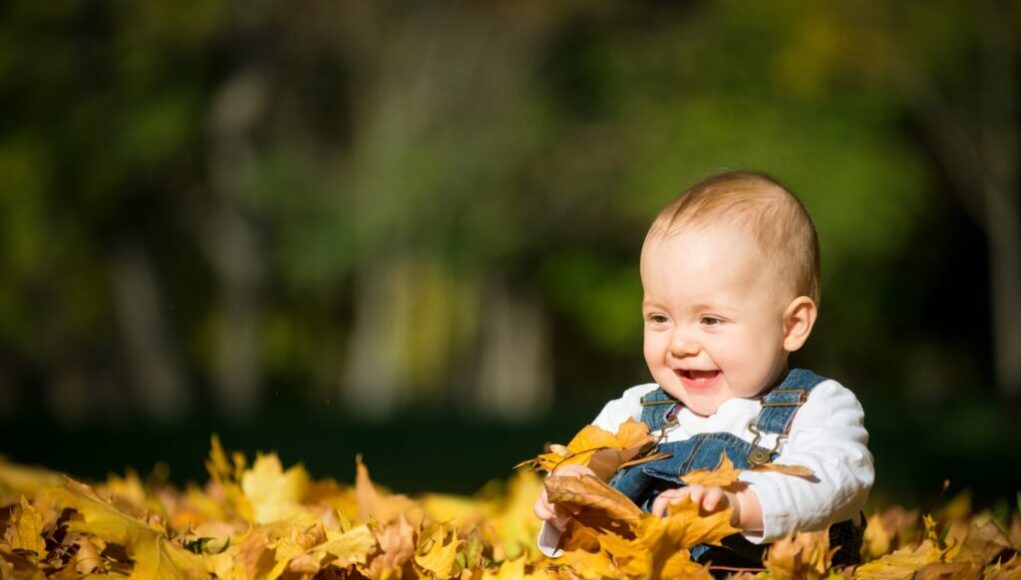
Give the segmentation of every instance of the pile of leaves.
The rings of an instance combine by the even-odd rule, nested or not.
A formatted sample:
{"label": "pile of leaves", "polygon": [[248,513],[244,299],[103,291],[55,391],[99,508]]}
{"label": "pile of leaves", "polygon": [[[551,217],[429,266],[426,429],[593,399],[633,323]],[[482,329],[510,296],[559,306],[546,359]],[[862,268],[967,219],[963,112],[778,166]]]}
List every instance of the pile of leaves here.
{"label": "pile of leaves", "polygon": [[[240,453],[227,454],[214,436],[208,465],[209,482],[178,489],[157,478],[145,482],[133,472],[90,486],[51,471],[0,462],[0,578],[65,578],[123,576],[135,578],[371,578],[375,579],[452,578],[479,580],[490,578],[637,578],[706,577],[722,571],[693,562],[687,549],[701,543],[716,543],[736,531],[729,524],[729,511],[703,516],[688,500],[672,506],[666,518],[648,515],[596,477],[539,477],[533,470],[520,470],[505,483],[495,482],[473,498],[425,493],[414,498],[390,492],[374,483],[359,458],[354,485],[312,479],[301,465],[285,469],[275,454],[259,454],[251,463]],[[740,577],[805,578],[933,578],[956,577],[1021,578],[1021,520],[1015,512],[1005,520],[988,514],[973,515],[960,499],[941,512],[939,520],[897,507],[871,514],[863,549],[864,565],[835,570],[830,563],[834,551],[825,532],[796,534],[771,546],[760,570],[734,573]],[[555,446],[529,463],[546,472],[569,462],[588,465],[597,471],[615,464],[648,460],[651,439],[643,426],[631,423],[614,435],[589,426],[566,446]],[[540,525],[531,508],[543,485],[550,496],[576,512],[562,539],[563,556],[543,557],[535,544]],[[741,472],[725,461],[715,470],[691,474],[691,480],[710,485],[729,485]],[[799,467],[774,467],[793,477],[806,475]]]}

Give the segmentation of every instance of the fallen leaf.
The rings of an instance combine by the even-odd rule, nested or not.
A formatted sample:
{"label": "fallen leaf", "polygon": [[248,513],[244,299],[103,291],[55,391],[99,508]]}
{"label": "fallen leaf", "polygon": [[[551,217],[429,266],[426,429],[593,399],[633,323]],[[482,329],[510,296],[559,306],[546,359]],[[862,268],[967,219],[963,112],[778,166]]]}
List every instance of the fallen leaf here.
{"label": "fallen leaf", "polygon": [[925,565],[912,576],[913,580],[936,580],[945,579],[968,580],[978,580],[982,575],[982,567],[972,562],[936,562]]}
{"label": "fallen leaf", "polygon": [[832,562],[832,557],[840,547],[831,548],[829,541],[829,529],[812,532],[797,532],[774,543],[769,549],[765,564],[772,577],[778,580],[799,579],[817,579],[826,577]]}
{"label": "fallen leaf", "polygon": [[564,506],[569,510],[588,509],[599,510],[606,514],[610,519],[619,520],[633,524],[638,522],[643,513],[627,496],[596,477],[586,475],[578,477],[548,477],[544,483],[550,501]]}
{"label": "fallen leaf", "polygon": [[991,566],[986,572],[985,576],[986,580],[1021,580],[1021,556],[1015,554],[1009,561]]}
{"label": "fallen leaf", "polygon": [[781,473],[787,475],[809,479],[814,478],[814,472],[809,468],[802,466],[771,463],[767,463],[753,466],[751,471],[758,472],[768,472]]}
{"label": "fallen leaf", "polygon": [[406,496],[397,494],[389,495],[384,494],[377,490],[371,479],[367,470],[359,454],[356,458],[356,486],[355,493],[361,519],[366,520],[371,518],[382,524],[386,524],[396,519],[402,513],[414,527],[420,526],[424,516],[423,510],[417,503]]}
{"label": "fallen leaf", "polygon": [[451,576],[453,570],[458,549],[463,542],[444,525],[437,525],[432,533],[425,537],[420,543],[414,559],[415,563],[426,571],[438,577],[445,578]]}
{"label": "fallen leaf", "polygon": [[908,579],[912,578],[917,570],[930,563],[940,561],[943,552],[933,544],[932,540],[926,540],[916,547],[906,547],[868,563],[862,565],[855,569],[854,578],[871,579],[887,579],[891,580],[903,578]]}
{"label": "fallen leaf", "polygon": [[701,485],[709,487],[727,487],[736,483],[742,470],[736,468],[725,452],[721,452],[719,460],[716,467],[710,470],[706,469],[691,471],[681,478],[687,485]]}
{"label": "fallen leaf", "polygon": [[[621,425],[615,434],[593,425],[587,425],[579,431],[567,446],[552,446],[550,452],[539,455],[534,461],[538,469],[550,472],[564,465],[578,464],[593,467],[601,476],[607,476],[617,469],[619,465],[632,459],[655,441],[655,437],[650,435],[646,424],[629,419]],[[594,455],[602,451],[592,466]]]}
{"label": "fallen leaf", "polygon": [[398,570],[413,557],[415,550],[414,529],[401,513],[396,520],[376,530],[374,536],[380,552],[372,561],[370,565],[374,577],[382,576],[385,570]]}
{"label": "fallen leaf", "polygon": [[285,472],[278,457],[274,454],[265,455],[259,454],[251,469],[244,472],[241,477],[241,489],[253,508],[255,523],[264,524],[308,515],[299,503],[308,487],[309,475],[301,465],[292,467]]}
{"label": "fallen leaf", "polygon": [[884,525],[881,517],[877,512],[869,517],[864,533],[863,544],[863,554],[869,560],[877,558],[889,553],[891,548],[893,539],[891,534]]}
{"label": "fallen leaf", "polygon": [[1002,555],[1009,555],[1014,551],[1010,541],[997,524],[991,520],[980,524],[974,524],[970,528],[954,558],[958,561],[969,561],[982,566],[989,564]]}
{"label": "fallen leaf", "polygon": [[20,497],[20,506],[16,507],[11,523],[4,534],[4,540],[12,550],[28,550],[36,553],[40,560],[45,558],[47,552],[42,534],[43,528],[43,516],[28,501],[24,496]]}
{"label": "fallen leaf", "polygon": [[671,544],[686,549],[702,544],[719,545],[723,538],[741,531],[730,524],[732,509],[727,509],[704,516],[700,515],[700,507],[687,496],[680,501],[669,505],[667,517],[646,516],[639,529],[639,540],[645,536],[644,527],[652,528],[662,524],[665,528],[665,534]]}
{"label": "fallen leaf", "polygon": [[[715,468],[711,469],[695,470],[688,473],[681,478],[687,485],[701,485],[709,487],[728,487],[738,482],[740,474],[747,470],[737,469],[725,452],[721,452],[720,458]],[[801,466],[768,463],[754,466],[750,471],[779,473],[787,475],[805,478],[814,478],[814,473],[811,469]]]}
{"label": "fallen leaf", "polygon": [[143,522],[120,511],[97,496],[91,488],[69,479],[64,488],[57,488],[52,491],[62,505],[73,508],[82,515],[84,521],[73,521],[68,525],[71,530],[94,535],[110,542],[114,542],[125,547],[135,562],[133,576],[139,578],[162,578],[175,579],[208,577],[208,568],[202,559],[170,541],[162,534]]}
{"label": "fallen leaf", "polygon": [[679,550],[667,559],[659,573],[661,578],[680,579],[706,579],[711,580],[712,576],[707,567],[700,564],[692,560],[688,550]]}

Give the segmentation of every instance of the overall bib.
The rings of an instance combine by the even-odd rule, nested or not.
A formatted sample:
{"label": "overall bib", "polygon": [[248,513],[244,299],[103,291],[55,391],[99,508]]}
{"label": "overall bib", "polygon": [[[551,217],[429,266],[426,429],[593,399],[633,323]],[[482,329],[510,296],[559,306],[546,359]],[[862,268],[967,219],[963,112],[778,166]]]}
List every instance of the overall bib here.
{"label": "overall bib", "polygon": [[[649,512],[656,497],[663,491],[685,485],[681,478],[690,471],[715,468],[724,452],[738,469],[748,469],[757,464],[769,463],[777,457],[779,444],[788,435],[795,413],[807,399],[809,392],[825,379],[807,370],[792,369],[781,384],[769,391],[762,399],[760,413],[747,426],[755,435],[752,444],[731,433],[712,433],[698,434],[687,440],[660,444],[652,453],[671,453],[669,457],[636,465],[619,470],[610,481],[610,485],[628,496],[644,511]],[[702,544],[691,549],[692,560],[704,563],[710,561],[718,565],[745,567],[761,567],[763,554],[769,545],[756,545],[743,538],[739,533],[723,539],[723,548]],[[682,404],[659,388],[642,397],[642,422],[648,425],[650,432],[674,427]],[[859,562],[864,529],[850,519],[830,526],[830,547],[841,546],[833,558],[833,565],[847,565]],[[762,433],[779,435],[772,450],[757,444]]]}

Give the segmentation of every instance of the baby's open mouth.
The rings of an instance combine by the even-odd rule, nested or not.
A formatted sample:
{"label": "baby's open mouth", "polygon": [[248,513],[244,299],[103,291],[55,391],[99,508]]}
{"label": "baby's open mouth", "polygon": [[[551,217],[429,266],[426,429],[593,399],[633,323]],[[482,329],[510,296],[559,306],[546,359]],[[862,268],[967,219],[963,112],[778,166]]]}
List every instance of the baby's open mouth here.
{"label": "baby's open mouth", "polygon": [[694,387],[707,387],[714,383],[716,379],[720,376],[720,370],[714,370],[676,369],[676,372],[685,384]]}

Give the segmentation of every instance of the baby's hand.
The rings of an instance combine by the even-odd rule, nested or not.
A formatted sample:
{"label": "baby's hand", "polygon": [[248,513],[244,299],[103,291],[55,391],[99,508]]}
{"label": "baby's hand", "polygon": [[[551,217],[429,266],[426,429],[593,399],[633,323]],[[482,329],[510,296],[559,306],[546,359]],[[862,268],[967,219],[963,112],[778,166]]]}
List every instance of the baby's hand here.
{"label": "baby's hand", "polygon": [[[541,520],[549,522],[559,529],[563,529],[567,521],[573,514],[560,505],[550,502],[544,487],[539,497],[534,504],[534,512]],[[596,476],[595,472],[588,467],[580,465],[568,465],[555,470],[549,475],[554,476],[558,476],[579,477],[585,475],[589,475]]]}
{"label": "baby's hand", "polygon": [[698,505],[703,513],[709,514],[724,510],[730,507],[734,508],[731,519],[731,524],[735,525],[740,521],[739,514],[739,502],[734,494],[719,487],[709,487],[701,485],[689,485],[684,487],[667,490],[661,493],[655,500],[652,507],[652,514],[663,517],[667,513],[668,505],[680,502],[685,497],[690,497],[692,501]]}

